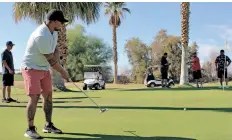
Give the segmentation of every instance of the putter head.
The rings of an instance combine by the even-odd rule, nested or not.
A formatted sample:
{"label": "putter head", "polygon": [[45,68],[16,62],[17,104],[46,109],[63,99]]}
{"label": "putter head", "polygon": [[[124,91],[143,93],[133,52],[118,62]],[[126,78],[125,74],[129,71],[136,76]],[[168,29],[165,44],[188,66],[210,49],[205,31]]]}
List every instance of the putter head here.
{"label": "putter head", "polygon": [[109,110],[106,108],[102,109],[101,108],[100,112],[103,113]]}

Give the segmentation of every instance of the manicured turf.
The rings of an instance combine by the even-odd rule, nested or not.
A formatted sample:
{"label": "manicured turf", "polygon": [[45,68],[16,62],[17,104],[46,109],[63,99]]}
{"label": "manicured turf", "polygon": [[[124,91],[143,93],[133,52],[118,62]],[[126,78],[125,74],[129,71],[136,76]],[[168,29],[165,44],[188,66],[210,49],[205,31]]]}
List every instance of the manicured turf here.
{"label": "manicured turf", "polygon": [[[41,107],[41,103],[39,103],[40,108],[37,111],[35,121],[38,132],[47,139],[69,140],[84,139],[122,140],[137,140],[135,139],[149,140],[231,140],[232,136],[232,91],[229,89],[223,91],[214,87],[209,87],[202,89],[184,88],[162,89],[150,89],[146,88],[142,85],[124,85],[114,86],[108,85],[106,90],[102,91],[88,91],[87,93],[100,105],[109,109],[109,111],[101,114],[91,101],[80,92],[66,93],[60,92],[54,94],[54,108],[53,119],[55,126],[63,130],[65,134],[61,135],[47,134],[43,134],[41,131],[44,125],[44,115]],[[24,93],[22,86],[17,86],[13,88],[13,97],[19,99],[23,103],[0,104],[0,112],[1,116],[0,123],[1,140],[22,140],[27,138],[22,137],[27,127],[25,109],[27,98]],[[79,91],[74,86],[68,85],[69,88]]]}

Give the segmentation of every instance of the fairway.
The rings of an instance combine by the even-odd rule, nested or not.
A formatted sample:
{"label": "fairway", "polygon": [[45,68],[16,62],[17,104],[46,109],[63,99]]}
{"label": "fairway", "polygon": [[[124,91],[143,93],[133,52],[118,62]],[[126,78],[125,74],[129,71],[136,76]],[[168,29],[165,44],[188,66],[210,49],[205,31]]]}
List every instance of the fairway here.
{"label": "fairway", "polygon": [[[70,84],[66,85],[77,92],[68,93],[58,92],[54,93],[54,104],[53,121],[56,126],[61,129],[65,134],[60,135],[48,134],[44,134],[41,132],[44,125],[44,115],[41,108],[41,101],[36,114],[35,123],[38,133],[45,137],[44,139],[70,140],[87,139],[120,140],[138,140],[136,139],[148,140],[231,140],[232,136],[232,90],[228,89],[224,92],[216,87],[209,87],[202,89],[184,88],[162,89],[149,89],[141,85],[118,85],[120,86],[107,85],[106,90],[102,91],[88,91],[87,93],[100,105],[110,110],[102,114],[94,104],[73,86]],[[27,99],[24,93],[23,84],[18,81],[13,89],[13,97],[18,99],[23,103],[0,104],[1,119],[0,136],[0,140],[22,140],[27,139],[23,135],[27,127],[25,107]]]}

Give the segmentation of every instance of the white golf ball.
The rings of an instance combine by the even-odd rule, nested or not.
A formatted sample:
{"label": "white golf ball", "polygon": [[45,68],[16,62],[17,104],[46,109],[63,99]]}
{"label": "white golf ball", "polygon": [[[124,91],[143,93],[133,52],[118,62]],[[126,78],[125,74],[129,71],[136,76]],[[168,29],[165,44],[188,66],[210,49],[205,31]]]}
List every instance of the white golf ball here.
{"label": "white golf ball", "polygon": [[186,108],[183,109],[186,110]]}

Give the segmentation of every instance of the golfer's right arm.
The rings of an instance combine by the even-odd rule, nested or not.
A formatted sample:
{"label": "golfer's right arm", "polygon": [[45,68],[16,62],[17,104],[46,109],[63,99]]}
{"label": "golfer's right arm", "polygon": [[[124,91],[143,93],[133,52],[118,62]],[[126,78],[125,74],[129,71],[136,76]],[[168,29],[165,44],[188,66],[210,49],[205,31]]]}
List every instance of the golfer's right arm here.
{"label": "golfer's right arm", "polygon": [[49,63],[51,67],[61,74],[63,78],[68,79],[68,76],[66,72],[62,66],[60,65],[59,61],[58,61],[53,53],[49,54],[44,54],[44,55]]}
{"label": "golfer's right arm", "polygon": [[9,72],[12,71],[8,65],[6,61],[6,57],[4,53],[2,55],[2,62],[3,64]]}
{"label": "golfer's right arm", "polygon": [[[51,67],[57,71],[57,72],[61,74],[61,75],[64,79],[68,79],[69,77],[68,73],[65,70],[60,64],[55,55],[50,43],[50,39],[49,41],[46,37],[42,36],[40,36],[35,39],[35,40],[37,44],[37,46],[40,52],[41,53],[43,54],[49,63]],[[55,51],[57,51],[56,49]]]}
{"label": "golfer's right arm", "polygon": [[218,56],[215,61],[216,70],[218,70]]}
{"label": "golfer's right arm", "polygon": [[6,62],[6,60],[3,60],[2,62],[5,67],[10,71],[11,70]]}

